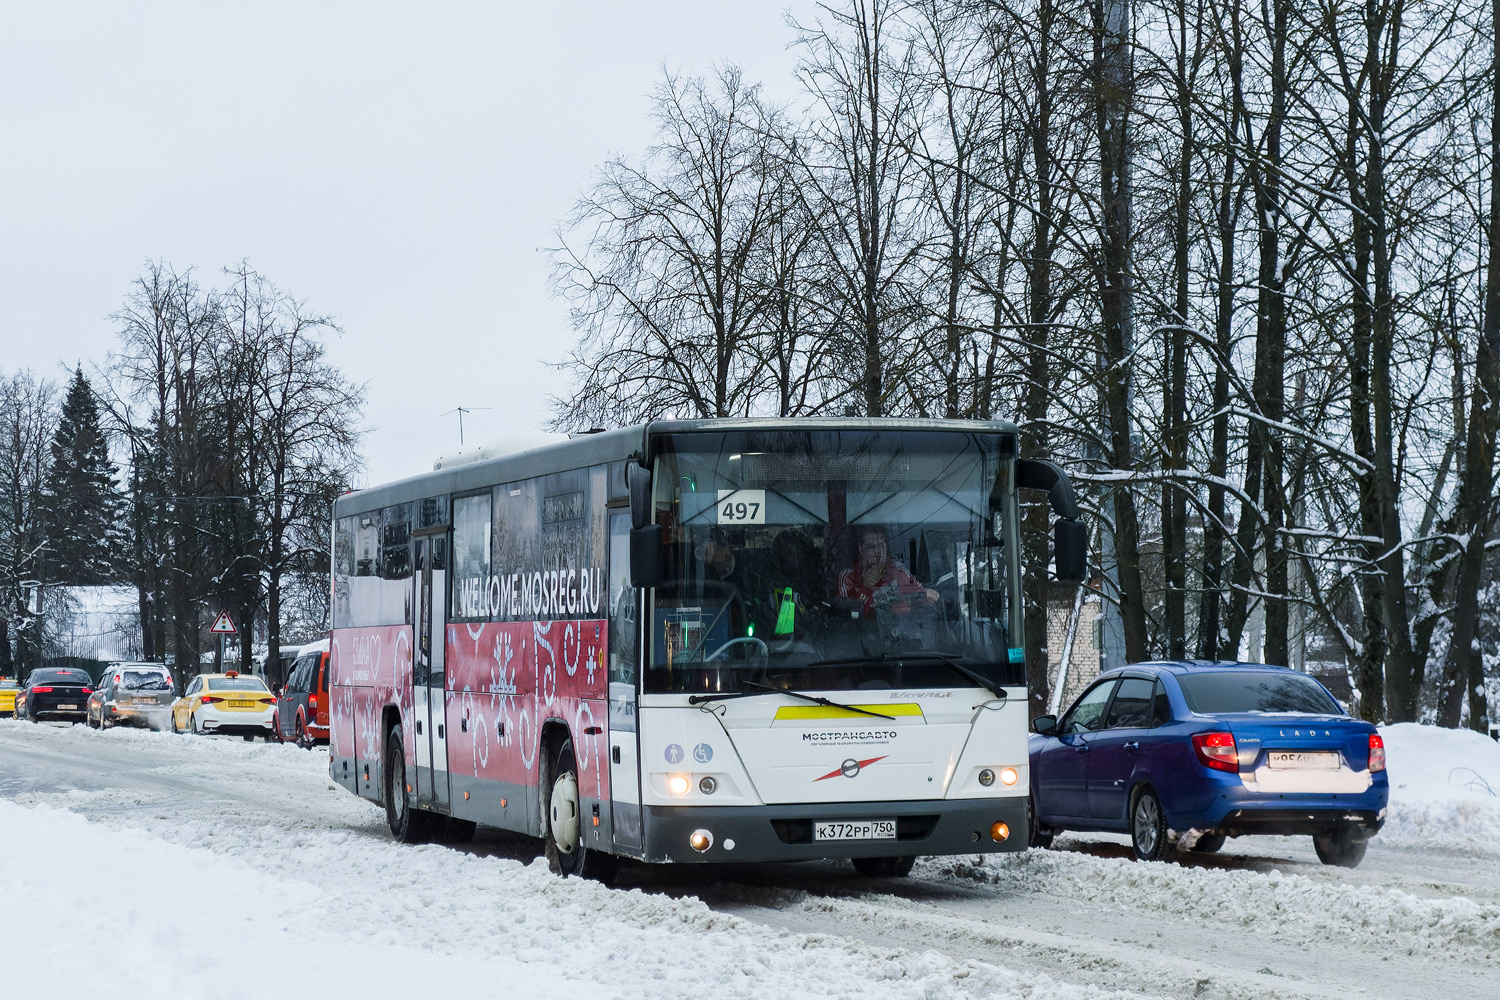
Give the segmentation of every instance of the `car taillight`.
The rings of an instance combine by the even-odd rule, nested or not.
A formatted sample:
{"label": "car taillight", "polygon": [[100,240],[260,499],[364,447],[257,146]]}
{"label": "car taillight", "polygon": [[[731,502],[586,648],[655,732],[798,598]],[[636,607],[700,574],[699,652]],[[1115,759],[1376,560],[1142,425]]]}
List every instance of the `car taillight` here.
{"label": "car taillight", "polygon": [[1382,737],[1377,733],[1370,733],[1369,738],[1369,758],[1368,771],[1374,772],[1386,770],[1386,754]]}
{"label": "car taillight", "polygon": [[93,694],[93,689],[85,686],[82,690],[82,694],[87,696]]}
{"label": "car taillight", "polygon": [[211,704],[219,702],[224,699],[208,695],[201,697],[201,704]]}
{"label": "car taillight", "polygon": [[52,693],[55,689],[50,686],[40,686],[32,689],[33,693]]}
{"label": "car taillight", "polygon": [[1227,732],[1206,732],[1192,735],[1192,741],[1197,757],[1202,764],[1210,768],[1235,773],[1239,771],[1239,758],[1233,734]]}
{"label": "car taillight", "polygon": [[316,710],[318,706],[318,695],[310,695],[308,704],[310,708]]}

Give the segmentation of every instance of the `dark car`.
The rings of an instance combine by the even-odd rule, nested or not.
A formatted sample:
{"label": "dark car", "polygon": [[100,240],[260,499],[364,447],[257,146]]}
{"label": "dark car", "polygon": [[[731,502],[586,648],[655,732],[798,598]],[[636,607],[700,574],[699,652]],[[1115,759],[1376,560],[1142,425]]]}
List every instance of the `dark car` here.
{"label": "dark car", "polygon": [[1029,749],[1033,806],[1032,843],[1044,847],[1061,830],[1124,832],[1130,834],[1137,859],[1167,860],[1177,848],[1216,852],[1228,838],[1251,834],[1311,835],[1321,861],[1352,868],[1364,857],[1368,839],[1384,824],[1389,792],[1383,741],[1373,724],[1349,718],[1328,690],[1308,675],[1264,664],[1170,662],[1137,664],[1103,674],[1081,694],[1060,721],[1049,715],[1036,719]]}
{"label": "dark car", "polygon": [[277,708],[278,738],[309,748],[315,744],[327,744],[329,735],[328,720],[329,701],[328,684],[329,642],[325,640],[302,646],[289,674],[285,687],[279,694]]}
{"label": "dark car", "polygon": [[72,668],[39,668],[32,671],[17,696],[16,717],[35,722],[45,720],[62,720],[85,721],[87,701],[93,691],[94,685],[91,676],[84,670]]}
{"label": "dark car", "polygon": [[170,672],[162,663],[111,663],[106,669],[97,688],[88,700],[86,721],[91,727],[103,729],[122,724],[144,726],[154,729],[166,729],[175,695],[175,687]]}

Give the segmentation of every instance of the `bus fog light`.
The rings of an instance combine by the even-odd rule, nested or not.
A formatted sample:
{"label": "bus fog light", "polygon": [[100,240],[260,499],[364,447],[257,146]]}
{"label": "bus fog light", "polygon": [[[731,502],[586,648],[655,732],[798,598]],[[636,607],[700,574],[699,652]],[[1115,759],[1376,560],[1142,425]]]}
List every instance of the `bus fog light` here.
{"label": "bus fog light", "polygon": [[675,774],[668,777],[667,783],[669,792],[673,795],[678,796],[686,795],[690,786],[689,780],[686,775]]}
{"label": "bus fog light", "polygon": [[1001,821],[993,824],[990,829],[990,835],[993,841],[997,842],[1002,842],[1009,838],[1010,833],[1010,829],[1007,823]]}
{"label": "bus fog light", "polygon": [[988,768],[980,770],[978,776],[978,780],[981,785],[985,787],[991,786],[995,779],[995,772]]}
{"label": "bus fog light", "polygon": [[700,829],[694,831],[690,836],[690,844],[692,848],[700,853],[705,852],[710,849],[713,843],[713,835],[707,830]]}
{"label": "bus fog light", "polygon": [[1012,767],[1006,767],[1001,769],[1000,774],[1000,778],[1003,784],[1007,786],[1011,786],[1015,785],[1019,777],[1018,771]]}
{"label": "bus fog light", "polygon": [[705,795],[711,795],[717,790],[717,782],[715,778],[711,776],[705,776],[700,779],[699,786],[700,791]]}

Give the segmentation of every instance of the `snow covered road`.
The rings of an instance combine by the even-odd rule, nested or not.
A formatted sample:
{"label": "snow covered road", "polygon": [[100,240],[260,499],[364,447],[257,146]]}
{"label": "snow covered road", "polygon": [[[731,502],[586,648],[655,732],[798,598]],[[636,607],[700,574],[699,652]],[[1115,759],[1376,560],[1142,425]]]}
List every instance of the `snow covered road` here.
{"label": "snow covered road", "polygon": [[[466,996],[629,997],[1090,998],[1117,997],[1500,997],[1500,802],[1471,787],[1452,788],[1457,756],[1500,785],[1500,748],[1462,744],[1467,735],[1388,729],[1392,774],[1413,782],[1393,794],[1392,818],[1358,870],[1329,869],[1318,864],[1306,838],[1249,838],[1180,866],[1131,863],[1121,838],[1065,835],[1054,850],[986,858],[922,859],[909,879],[867,880],[840,863],[734,867],[627,868],[617,889],[550,876],[532,841],[484,831],[470,850],[391,844],[380,811],[331,784],[323,751],[120,730],[0,723],[0,917],[15,933],[5,950],[34,960],[9,966],[6,995],[25,997],[261,996],[268,982],[317,982],[326,998],[439,993]],[[182,960],[187,949],[218,942],[255,957],[244,974],[225,977],[210,963]],[[60,884],[55,863],[77,861]]]}

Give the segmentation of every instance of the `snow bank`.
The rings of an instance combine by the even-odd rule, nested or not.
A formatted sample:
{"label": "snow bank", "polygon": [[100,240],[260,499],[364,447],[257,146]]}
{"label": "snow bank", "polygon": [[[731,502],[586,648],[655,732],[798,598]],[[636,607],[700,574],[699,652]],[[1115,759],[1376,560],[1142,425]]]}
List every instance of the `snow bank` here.
{"label": "snow bank", "polygon": [[1500,856],[1500,744],[1484,735],[1468,730],[1455,730],[1403,722],[1380,728],[1386,744],[1391,787],[1390,808],[1380,839],[1483,856]]}
{"label": "snow bank", "polygon": [[1373,954],[1402,954],[1434,959],[1462,951],[1470,961],[1500,962],[1500,906],[1459,898],[1430,898],[1378,886],[1324,882],[1300,874],[1185,867],[1169,863],[1142,863],[1069,852],[1030,851],[1019,855],[990,855],[977,865],[970,860],[934,859],[930,863],[954,878],[987,882],[1007,893],[1051,893],[1133,911],[1143,921],[1158,913],[1164,920],[1181,915],[1185,907],[1209,915],[1214,924],[1240,925],[1282,941],[1332,941]]}

